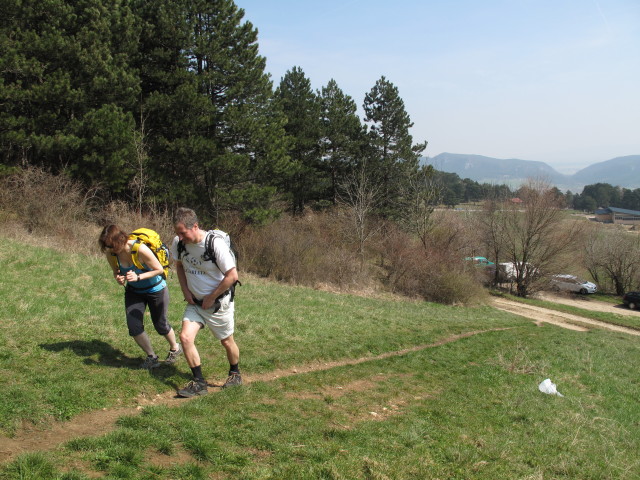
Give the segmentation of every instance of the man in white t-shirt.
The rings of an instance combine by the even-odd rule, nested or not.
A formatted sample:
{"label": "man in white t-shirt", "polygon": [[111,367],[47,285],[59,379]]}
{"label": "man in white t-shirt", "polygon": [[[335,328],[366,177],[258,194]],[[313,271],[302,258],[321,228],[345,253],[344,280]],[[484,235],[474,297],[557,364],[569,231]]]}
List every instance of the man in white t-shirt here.
{"label": "man in white t-shirt", "polygon": [[238,366],[239,360],[239,350],[234,338],[234,311],[233,292],[238,279],[235,259],[224,239],[217,237],[213,239],[213,258],[208,259],[205,242],[208,232],[200,229],[197,216],[193,210],[186,208],[179,208],[174,216],[174,230],[176,234],[171,247],[171,252],[184,298],[188,304],[185,309],[180,337],[184,355],[195,378],[177,393],[182,397],[190,397],[208,394],[207,383],[202,373],[200,357],[195,344],[195,339],[199,331],[207,326],[225,349],[230,366],[229,375],[223,387],[242,385],[242,380]]}

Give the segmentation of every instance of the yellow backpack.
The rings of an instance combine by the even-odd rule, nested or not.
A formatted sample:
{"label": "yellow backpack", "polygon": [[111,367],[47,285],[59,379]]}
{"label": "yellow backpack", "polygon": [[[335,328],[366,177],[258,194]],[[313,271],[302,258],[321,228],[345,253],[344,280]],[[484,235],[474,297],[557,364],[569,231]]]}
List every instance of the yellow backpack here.
{"label": "yellow backpack", "polygon": [[[140,269],[145,269],[138,257],[138,251],[141,243],[144,243],[154,254],[160,263],[164,270],[162,275],[167,280],[170,262],[170,256],[168,247],[162,241],[158,233],[152,229],[144,228],[138,228],[129,235],[129,239],[135,240],[132,246],[131,253],[133,262],[136,267]],[[118,264],[116,255],[113,254],[108,260],[113,267],[117,268]]]}

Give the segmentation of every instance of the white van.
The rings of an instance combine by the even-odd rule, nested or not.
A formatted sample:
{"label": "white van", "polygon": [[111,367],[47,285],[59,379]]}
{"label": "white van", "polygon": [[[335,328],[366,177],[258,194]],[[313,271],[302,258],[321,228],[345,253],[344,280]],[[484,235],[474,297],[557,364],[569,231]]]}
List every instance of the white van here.
{"label": "white van", "polygon": [[[503,263],[499,263],[497,267],[499,272],[499,278],[501,282],[508,282],[516,280],[517,276],[516,264],[511,262],[505,262]],[[526,263],[524,267],[524,276],[525,278],[529,276],[534,275],[538,273],[537,269],[533,265]]]}

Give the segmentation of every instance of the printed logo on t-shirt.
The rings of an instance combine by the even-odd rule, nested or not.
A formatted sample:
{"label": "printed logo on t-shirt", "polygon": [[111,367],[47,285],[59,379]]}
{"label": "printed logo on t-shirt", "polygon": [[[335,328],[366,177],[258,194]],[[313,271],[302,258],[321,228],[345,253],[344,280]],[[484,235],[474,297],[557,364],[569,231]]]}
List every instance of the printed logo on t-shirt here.
{"label": "printed logo on t-shirt", "polygon": [[182,259],[183,267],[186,273],[196,275],[205,275],[206,273],[202,267],[204,260],[200,257],[192,255],[185,255]]}

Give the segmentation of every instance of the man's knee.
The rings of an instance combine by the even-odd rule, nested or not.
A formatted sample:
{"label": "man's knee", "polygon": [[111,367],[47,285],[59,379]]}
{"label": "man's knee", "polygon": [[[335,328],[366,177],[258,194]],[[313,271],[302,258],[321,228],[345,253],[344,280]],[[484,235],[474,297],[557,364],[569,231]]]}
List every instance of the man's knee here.
{"label": "man's knee", "polygon": [[195,335],[190,332],[186,332],[182,331],[180,334],[180,342],[184,345],[189,345],[194,343],[195,339]]}

